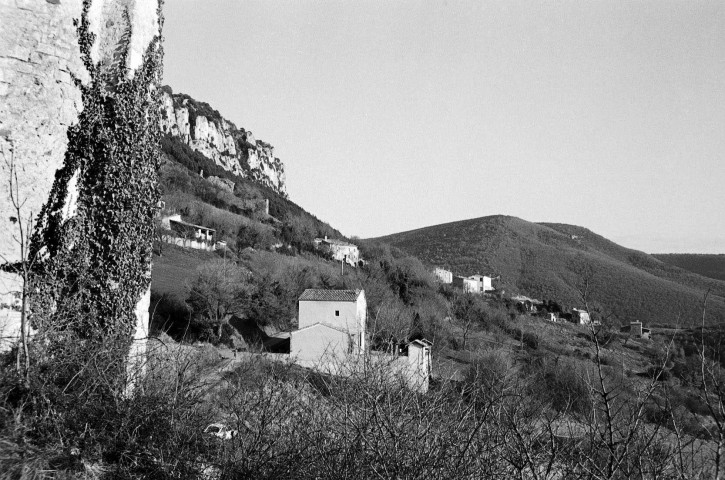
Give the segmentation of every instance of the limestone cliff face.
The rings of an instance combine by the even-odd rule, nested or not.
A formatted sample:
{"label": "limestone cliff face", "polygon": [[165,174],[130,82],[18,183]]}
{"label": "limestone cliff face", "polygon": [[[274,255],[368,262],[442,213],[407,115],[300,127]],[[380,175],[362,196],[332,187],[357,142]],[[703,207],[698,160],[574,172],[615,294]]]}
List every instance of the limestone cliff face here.
{"label": "limestone cliff face", "polygon": [[244,129],[225,119],[207,104],[193,99],[186,95],[164,92],[162,122],[163,131],[176,137],[223,168],[237,175],[254,180],[271,188],[286,197],[284,166],[280,160],[274,156],[273,146],[260,140],[256,140],[251,132]]}

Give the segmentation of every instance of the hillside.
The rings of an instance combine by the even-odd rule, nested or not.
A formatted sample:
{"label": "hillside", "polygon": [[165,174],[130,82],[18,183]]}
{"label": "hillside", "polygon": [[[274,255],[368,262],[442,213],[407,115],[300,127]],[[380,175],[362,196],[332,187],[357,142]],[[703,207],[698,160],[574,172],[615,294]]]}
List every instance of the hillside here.
{"label": "hillside", "polygon": [[589,277],[589,301],[622,322],[638,319],[651,324],[689,324],[700,319],[704,291],[711,290],[708,312],[710,322],[721,322],[725,317],[725,282],[703,277],[665,263],[650,255],[623,247],[582,227],[549,223],[535,223],[508,216],[490,216],[438,225],[373,239],[388,243],[416,256],[430,266],[444,266],[458,275],[487,274],[501,277],[501,287],[544,300],[551,299],[573,306],[582,305],[580,289]]}
{"label": "hillside", "polygon": [[706,277],[725,281],[725,254],[653,254],[652,256],[663,262]]}

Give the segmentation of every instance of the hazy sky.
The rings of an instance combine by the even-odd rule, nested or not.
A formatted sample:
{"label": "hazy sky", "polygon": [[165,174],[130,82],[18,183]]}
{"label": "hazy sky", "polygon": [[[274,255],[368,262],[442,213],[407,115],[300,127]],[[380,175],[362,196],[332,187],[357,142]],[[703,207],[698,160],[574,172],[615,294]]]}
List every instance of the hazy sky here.
{"label": "hazy sky", "polygon": [[318,1],[166,0],[165,5],[165,83],[215,107],[224,116],[275,146],[275,153],[285,164],[289,198],[348,235],[376,236],[457,220],[504,213],[528,220],[582,225],[623,245],[652,253],[677,252],[725,253],[725,3],[686,1],[551,1],[547,2],[419,1]]}

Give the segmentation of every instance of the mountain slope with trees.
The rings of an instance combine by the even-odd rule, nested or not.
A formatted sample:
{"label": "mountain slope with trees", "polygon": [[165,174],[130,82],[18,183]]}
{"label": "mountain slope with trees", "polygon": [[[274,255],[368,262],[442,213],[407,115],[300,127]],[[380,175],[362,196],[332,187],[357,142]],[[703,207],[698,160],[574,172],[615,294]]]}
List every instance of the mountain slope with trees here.
{"label": "mountain slope with trees", "polygon": [[665,263],[650,255],[623,247],[583,227],[551,223],[535,223],[508,216],[490,216],[428,227],[386,236],[375,239],[395,246],[419,258],[430,266],[444,266],[456,274],[466,276],[478,273],[500,276],[501,287],[544,300],[549,299],[571,305],[582,305],[582,291],[587,284],[587,301],[604,314],[622,322],[637,320],[657,324],[691,324],[701,318],[702,300],[706,291],[710,291],[708,309],[710,321],[719,322],[725,319],[725,282],[700,276]]}
{"label": "mountain slope with trees", "polygon": [[725,281],[725,254],[653,254],[652,256],[663,262],[703,276],[719,280]]}

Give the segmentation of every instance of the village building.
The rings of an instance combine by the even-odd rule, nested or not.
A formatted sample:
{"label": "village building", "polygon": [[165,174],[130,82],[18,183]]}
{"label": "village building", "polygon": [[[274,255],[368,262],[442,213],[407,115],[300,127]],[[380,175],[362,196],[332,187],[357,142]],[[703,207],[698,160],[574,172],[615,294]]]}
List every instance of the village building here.
{"label": "village building", "polygon": [[163,241],[183,247],[211,251],[215,250],[214,238],[216,231],[211,228],[193,224],[186,222],[181,219],[181,215],[177,214],[161,217],[161,226],[168,231],[161,236]]}
{"label": "village building", "polygon": [[453,274],[452,272],[437,266],[434,270],[434,274],[438,280],[442,283],[447,284],[451,284],[453,281]]}
{"label": "village building", "polygon": [[334,260],[347,263],[353,266],[357,266],[360,260],[360,256],[358,246],[338,239],[330,239],[326,236],[323,238],[315,238],[314,243],[317,248],[330,252]]}
{"label": "village building", "polygon": [[633,337],[640,338],[648,340],[651,338],[651,330],[648,328],[643,328],[643,324],[639,321],[633,321],[628,325],[620,327],[620,331],[623,333],[627,333]]}
{"label": "village building", "polygon": [[574,308],[572,310],[572,322],[576,324],[585,325],[589,325],[592,323],[590,315],[586,310]]}
{"label": "village building", "polygon": [[326,356],[341,358],[348,354],[361,354],[365,352],[366,344],[366,321],[367,305],[364,290],[332,290],[306,289],[299,298],[298,330],[292,332],[290,340],[290,354],[297,359],[305,361],[318,361]]}
{"label": "village building", "polygon": [[468,277],[469,282],[468,284],[472,286],[473,290],[469,290],[476,293],[483,293],[494,290],[491,277],[478,274]]}
{"label": "village building", "polygon": [[403,353],[397,351],[393,354],[367,351],[366,336],[366,319],[367,305],[364,290],[336,290],[306,289],[299,298],[298,329],[290,333],[289,344],[291,359],[299,365],[324,371],[331,374],[344,375],[373,367],[390,380],[401,379],[409,389],[423,393],[427,392],[431,375],[431,351],[432,343],[424,339],[412,340]]}
{"label": "village building", "polygon": [[495,289],[492,286],[492,278],[487,276],[475,274],[469,277],[454,276],[452,279],[452,283],[454,287],[462,288],[465,292],[482,294]]}
{"label": "village building", "polygon": [[411,389],[424,393],[428,392],[432,368],[432,357],[431,352],[433,343],[425,339],[418,339],[408,343],[407,356],[407,366],[406,373],[403,374],[406,381]]}

